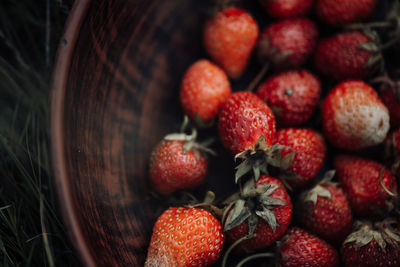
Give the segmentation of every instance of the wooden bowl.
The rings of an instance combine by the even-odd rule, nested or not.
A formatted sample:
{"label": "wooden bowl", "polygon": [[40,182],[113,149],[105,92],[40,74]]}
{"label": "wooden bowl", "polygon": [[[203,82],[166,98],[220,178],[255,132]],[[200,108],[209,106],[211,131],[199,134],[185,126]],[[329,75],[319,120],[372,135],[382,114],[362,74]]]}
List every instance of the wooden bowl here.
{"label": "wooden bowl", "polygon": [[[86,266],[143,266],[152,228],[157,215],[170,204],[163,198],[153,198],[148,184],[147,164],[151,150],[164,135],[177,130],[183,115],[178,98],[181,77],[189,65],[199,58],[206,56],[202,47],[202,29],[206,16],[210,14],[215,0],[176,0],[172,1],[152,0],[76,0],[66,25],[66,31],[61,40],[53,78],[53,92],[51,102],[51,141],[54,172],[65,222],[72,241]],[[223,154],[219,159],[210,162],[212,172],[206,183],[197,191],[198,195],[209,189],[221,194],[234,190],[232,157]],[[265,15],[255,1],[242,1],[246,9],[250,9],[262,29],[267,22]],[[260,67],[253,62],[242,79],[233,83],[234,90],[244,89]]]}
{"label": "wooden bowl", "polygon": [[150,152],[155,145],[166,133],[177,130],[183,115],[178,98],[180,80],[186,68],[203,54],[202,43],[202,27],[210,1],[184,0],[169,1],[155,0],[151,1],[113,0],[95,1],[81,0],[75,2],[60,44],[53,79],[53,89],[51,101],[51,139],[54,171],[64,217],[71,239],[86,266],[143,266],[158,204],[151,201],[147,180],[147,165]]}

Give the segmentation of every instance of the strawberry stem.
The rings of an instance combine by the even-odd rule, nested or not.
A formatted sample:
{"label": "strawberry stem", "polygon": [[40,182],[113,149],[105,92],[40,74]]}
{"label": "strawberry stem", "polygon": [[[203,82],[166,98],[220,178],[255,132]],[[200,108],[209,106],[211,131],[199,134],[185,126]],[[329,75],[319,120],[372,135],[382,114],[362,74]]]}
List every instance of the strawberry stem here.
{"label": "strawberry stem", "polygon": [[254,237],[257,234],[251,234],[253,235],[248,235],[244,236],[233,243],[227,250],[224,255],[221,267],[226,267],[226,265],[229,255],[233,249],[237,246],[242,242],[249,239]]}
{"label": "strawberry stem", "polygon": [[362,30],[368,28],[383,28],[394,27],[393,22],[387,21],[382,21],[380,22],[361,23],[359,23],[351,24],[346,26],[345,29],[350,30]]}
{"label": "strawberry stem", "polygon": [[254,259],[261,258],[270,258],[274,256],[274,254],[270,253],[257,253],[259,254],[255,254],[245,258],[239,262],[236,266],[237,267],[241,267],[246,263]]}
{"label": "strawberry stem", "polygon": [[398,195],[394,193],[389,190],[384,184],[382,179],[383,173],[385,169],[385,166],[384,168],[383,166],[379,172],[379,182],[384,191],[390,196],[396,198],[397,196]]}
{"label": "strawberry stem", "polygon": [[269,68],[270,64],[268,61],[267,63],[265,63],[259,72],[251,82],[247,88],[246,91],[253,91],[254,89],[260,82],[267,72]]}
{"label": "strawberry stem", "polygon": [[184,119],[180,128],[180,133],[185,133],[185,132],[187,128],[189,123],[189,119],[187,115],[184,115]]}

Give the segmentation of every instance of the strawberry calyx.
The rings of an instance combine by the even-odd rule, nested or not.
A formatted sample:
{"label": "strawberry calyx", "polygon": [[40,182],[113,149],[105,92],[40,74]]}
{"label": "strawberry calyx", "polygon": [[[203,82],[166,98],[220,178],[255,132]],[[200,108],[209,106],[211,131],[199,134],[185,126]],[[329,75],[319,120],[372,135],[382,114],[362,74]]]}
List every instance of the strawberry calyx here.
{"label": "strawberry calyx", "polygon": [[386,18],[382,21],[371,22],[350,24],[345,27],[346,30],[362,30],[368,32],[372,31],[372,28],[376,30],[381,29],[385,31],[385,35],[387,35],[387,39],[390,41],[378,46],[381,51],[388,48],[392,46],[400,41],[400,5],[398,1],[393,1],[393,3],[389,10],[391,10],[386,14]]}
{"label": "strawberry calyx", "polygon": [[306,202],[310,201],[313,202],[315,204],[317,203],[318,197],[325,197],[331,200],[332,198],[330,191],[325,188],[319,184],[318,183],[315,187],[308,191],[303,195],[301,197],[305,203]]}
{"label": "strawberry calyx", "polygon": [[369,29],[367,30],[363,30],[362,32],[371,39],[370,40],[370,41],[362,43],[357,46],[358,49],[364,50],[371,53],[371,55],[368,59],[363,68],[372,69],[373,72],[377,70],[377,69],[384,70],[384,61],[383,56],[381,52],[383,48],[380,44],[380,40],[378,34],[374,31]]}
{"label": "strawberry calyx", "polygon": [[264,136],[261,136],[256,143],[253,148],[246,150],[235,155],[235,161],[240,158],[242,161],[239,165],[234,168],[236,169],[235,176],[235,183],[238,183],[239,179],[246,174],[252,170],[253,171],[255,182],[259,179],[261,173],[268,174],[268,165],[286,170],[288,170],[294,159],[296,152],[292,152],[282,157],[281,153],[283,149],[290,149],[290,147],[284,146],[279,144],[275,144],[271,146],[266,146],[266,141]]}
{"label": "strawberry calyx", "polygon": [[364,222],[358,221],[354,224],[356,229],[358,230],[350,234],[346,239],[343,244],[351,243],[354,242],[354,244],[357,249],[364,246],[368,244],[373,240],[374,240],[384,252],[388,244],[395,247],[399,247],[400,237],[400,232],[395,229],[390,225],[396,222],[393,220],[386,220],[382,222],[377,222],[373,226],[371,222]]}
{"label": "strawberry calyx", "polygon": [[275,231],[276,227],[280,225],[275,216],[272,210],[275,207],[289,204],[281,200],[269,196],[280,186],[272,183],[255,186],[254,180],[248,180],[245,184],[240,192],[234,194],[225,201],[224,204],[228,204],[225,208],[223,219],[222,219],[224,231],[228,231],[236,227],[247,220],[249,230],[248,235],[253,235],[258,222],[259,218],[263,220]]}
{"label": "strawberry calyx", "polygon": [[302,194],[300,197],[304,202],[306,202],[310,201],[314,203],[314,205],[317,203],[318,197],[327,197],[330,201],[332,198],[332,196],[330,191],[324,187],[322,186],[325,185],[334,185],[338,184],[331,181],[335,174],[335,170],[331,170],[326,172],[322,180],[316,185],[311,189]]}
{"label": "strawberry calyx", "polygon": [[218,219],[222,218],[223,212],[224,211],[213,204],[215,200],[215,193],[211,191],[207,191],[203,201],[200,203],[191,204],[185,205],[185,207],[192,208],[201,208],[206,210],[214,214]]}
{"label": "strawberry calyx", "polygon": [[261,63],[264,64],[268,62],[271,62],[275,67],[286,68],[286,63],[287,57],[291,55],[292,53],[293,52],[288,50],[284,51],[279,51],[279,47],[277,46],[272,46],[270,40],[270,38],[267,34],[260,42],[257,49],[258,53],[258,58]]}
{"label": "strawberry calyx", "polygon": [[194,128],[191,129],[191,133],[186,135],[185,131],[188,126],[189,122],[189,118],[185,115],[184,120],[183,122],[179,133],[173,133],[167,134],[164,138],[164,140],[173,141],[184,141],[183,149],[183,153],[185,154],[190,151],[191,151],[195,152],[195,156],[198,157],[199,156],[198,152],[207,153],[215,156],[216,152],[208,147],[213,140],[213,139],[206,140],[205,142],[200,143],[196,142],[197,136],[197,130]]}

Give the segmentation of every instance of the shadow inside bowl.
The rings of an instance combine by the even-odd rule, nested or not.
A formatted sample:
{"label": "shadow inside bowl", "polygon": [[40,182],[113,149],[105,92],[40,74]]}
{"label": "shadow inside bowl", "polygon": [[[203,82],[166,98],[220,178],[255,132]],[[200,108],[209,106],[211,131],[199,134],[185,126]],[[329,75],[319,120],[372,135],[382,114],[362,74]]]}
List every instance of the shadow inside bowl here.
{"label": "shadow inside bowl", "polygon": [[142,266],[154,221],[155,208],[149,200],[147,177],[147,164],[150,152],[157,142],[167,133],[177,129],[182,117],[178,96],[180,79],[185,69],[202,54],[201,35],[207,1],[134,1],[111,0],[107,1],[77,1],[74,12],[88,2],[87,11],[81,19],[71,16],[70,20],[83,19],[80,28],[75,31],[76,42],[67,38],[61,43],[68,48],[61,48],[58,62],[62,62],[63,50],[72,48],[69,66],[57,67],[54,77],[64,76],[65,80],[54,81],[52,118],[53,152],[62,205],[70,205],[71,209],[66,211],[65,217],[72,231],[73,241],[79,240],[78,250],[84,249],[86,253],[81,252],[85,265],[114,266]]}

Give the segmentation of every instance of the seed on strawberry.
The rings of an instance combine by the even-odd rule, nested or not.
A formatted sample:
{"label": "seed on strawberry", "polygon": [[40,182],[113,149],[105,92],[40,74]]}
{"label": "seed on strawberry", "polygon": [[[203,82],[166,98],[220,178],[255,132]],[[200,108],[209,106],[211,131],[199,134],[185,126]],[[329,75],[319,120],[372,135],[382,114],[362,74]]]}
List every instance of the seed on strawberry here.
{"label": "seed on strawberry", "polygon": [[368,18],[372,13],[376,4],[377,0],[316,0],[316,12],[319,18],[323,21],[333,26],[342,25],[361,20]]}
{"label": "seed on strawberry", "polygon": [[240,254],[252,252],[269,246],[283,235],[290,223],[292,212],[292,206],[290,198],[282,183],[275,178],[266,175],[262,175],[255,184],[251,180],[245,184],[241,193],[235,195],[230,200],[233,204],[229,205],[224,228],[228,242],[232,244],[242,238],[249,236],[251,237],[241,242],[233,250]]}
{"label": "seed on strawberry", "polygon": [[195,134],[188,136],[184,134],[170,134],[165,137],[154,149],[151,154],[149,167],[150,181],[153,189],[157,192],[164,194],[169,194],[177,190],[194,188],[204,182],[208,168],[208,163],[206,157],[201,151],[202,149],[200,145],[195,142]]}
{"label": "seed on strawberry", "polygon": [[380,100],[377,94],[372,87],[362,81],[356,80],[350,80],[338,84],[328,95],[324,101],[322,110],[323,124],[325,135],[332,144],[339,148],[347,150],[358,150],[381,143],[385,138],[389,129],[389,117],[388,110]]}
{"label": "seed on strawberry", "polygon": [[330,37],[323,39],[318,43],[314,56],[314,63],[316,70],[330,78],[341,81],[347,79],[364,79],[368,77],[377,69],[382,57],[376,42],[372,34],[368,34],[358,31],[340,33]]}
{"label": "seed on strawberry", "polygon": [[356,215],[370,217],[379,216],[383,216],[389,211],[393,209],[395,199],[394,198],[397,194],[397,183],[395,177],[382,165],[374,161],[363,159],[358,157],[341,155],[335,158],[334,162],[334,166],[336,170],[337,176],[341,184],[352,209]]}
{"label": "seed on strawberry", "polygon": [[297,71],[289,71],[275,75],[266,80],[257,90],[257,95],[266,102],[273,112],[276,118],[277,122],[285,126],[293,126],[302,124],[309,119],[316,108],[320,97],[321,91],[320,83],[318,78],[307,70],[301,70]]}
{"label": "seed on strawberry", "polygon": [[192,120],[197,121],[201,124],[206,124],[212,121],[217,116],[220,106],[230,94],[231,90],[228,78],[222,69],[207,60],[203,59],[199,60],[189,67],[184,76],[181,84],[180,93],[180,97],[183,108],[185,112]]}
{"label": "seed on strawberry", "polygon": [[394,229],[389,225],[384,222],[375,223],[374,227],[370,222],[357,222],[355,225],[356,230],[349,235],[344,242],[341,249],[342,254],[342,258],[347,267],[391,267],[400,266],[400,232]]}
{"label": "seed on strawberry", "polygon": [[326,145],[322,136],[313,130],[309,129],[301,129],[289,128],[277,131],[275,141],[275,143],[290,148],[285,148],[281,151],[281,155],[284,159],[288,155],[293,155],[294,159],[290,165],[282,166],[283,168],[280,178],[284,180],[291,187],[298,188],[304,186],[312,181],[316,176],[320,170],[324,162],[326,155]]}
{"label": "seed on strawberry", "polygon": [[225,239],[221,225],[217,219],[209,212],[198,208],[186,208],[180,207],[178,208],[169,208],[158,218],[154,226],[146,260],[145,267],[176,266],[176,267],[203,266],[209,266],[216,262],[220,256],[224,245]]}
{"label": "seed on strawberry", "polygon": [[258,45],[258,55],[261,62],[271,62],[276,68],[280,69],[297,68],[303,65],[307,60],[314,49],[315,48],[318,35],[318,31],[316,25],[310,20],[303,18],[296,18],[292,19],[288,19],[273,23],[262,32]]}
{"label": "seed on strawberry", "polygon": [[207,21],[204,32],[204,43],[206,50],[212,59],[222,67],[230,77],[235,79],[240,77],[244,71],[247,65],[258,38],[259,32],[257,24],[250,14],[244,10],[234,7],[230,7],[219,12]]}
{"label": "seed on strawberry", "polygon": [[334,244],[341,244],[344,239],[350,232],[352,225],[352,212],[349,204],[342,189],[336,183],[329,181],[334,175],[335,171],[328,171],[323,180],[311,189],[302,193],[299,200],[299,205],[297,209],[299,221],[302,226],[311,233],[316,235]]}
{"label": "seed on strawberry", "polygon": [[272,17],[277,19],[281,19],[297,17],[302,17],[308,15],[312,9],[314,0],[261,0],[259,1],[264,8],[268,15]]}
{"label": "seed on strawberry", "polygon": [[339,257],[337,251],[326,242],[297,227],[290,228],[281,240],[281,243],[278,249],[277,256],[277,266],[286,267],[299,267],[303,266],[314,267],[334,267],[339,266]]}

